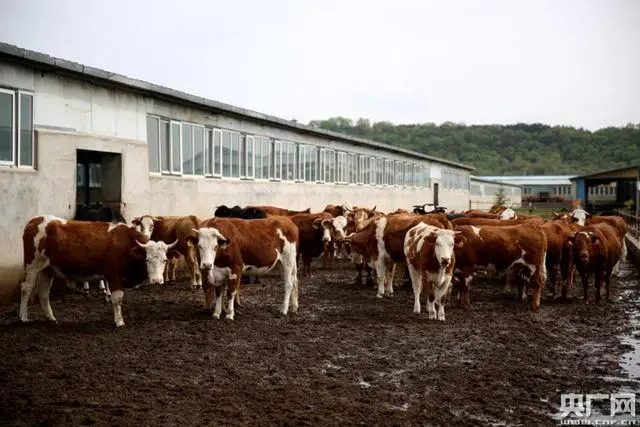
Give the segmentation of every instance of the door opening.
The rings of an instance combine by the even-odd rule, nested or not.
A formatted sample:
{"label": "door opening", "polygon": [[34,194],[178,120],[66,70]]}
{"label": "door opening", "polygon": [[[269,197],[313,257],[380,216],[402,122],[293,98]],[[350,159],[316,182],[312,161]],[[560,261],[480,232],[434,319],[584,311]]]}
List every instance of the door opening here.
{"label": "door opening", "polygon": [[77,150],[76,181],[76,206],[80,206],[92,208],[97,208],[106,206],[112,208],[122,216],[122,156],[118,153],[112,153],[88,150]]}

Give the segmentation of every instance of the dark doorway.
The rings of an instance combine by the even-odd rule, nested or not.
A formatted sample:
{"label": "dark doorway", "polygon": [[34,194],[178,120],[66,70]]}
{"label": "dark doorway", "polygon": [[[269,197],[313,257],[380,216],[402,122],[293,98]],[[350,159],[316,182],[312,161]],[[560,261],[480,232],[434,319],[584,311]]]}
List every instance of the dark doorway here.
{"label": "dark doorway", "polygon": [[434,183],[433,186],[433,202],[434,206],[438,206],[439,204],[439,183]]}
{"label": "dark doorway", "polygon": [[76,181],[77,185],[76,198],[76,205],[96,207],[101,206],[108,206],[114,208],[118,213],[122,214],[121,210],[122,186],[122,159],[121,154],[87,150],[77,150]]}

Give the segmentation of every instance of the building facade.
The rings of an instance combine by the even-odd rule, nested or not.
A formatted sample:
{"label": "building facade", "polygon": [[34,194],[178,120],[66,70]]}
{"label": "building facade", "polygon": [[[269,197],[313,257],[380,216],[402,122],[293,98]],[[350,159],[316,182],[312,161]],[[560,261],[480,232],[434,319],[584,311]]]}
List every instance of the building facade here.
{"label": "building facade", "polygon": [[362,139],[327,131],[209,100],[86,66],[0,43],[0,206],[2,239],[0,243],[0,299],[14,291],[22,275],[22,233],[25,223],[33,216],[49,214],[67,218],[73,217],[77,205],[99,203],[114,206],[129,220],[143,214],[212,216],[217,205],[269,204],[295,209],[321,210],[328,203],[348,203],[388,210],[435,201],[452,209],[467,209],[469,196],[469,172],[472,167]]}
{"label": "building facade", "polygon": [[474,176],[470,176],[470,183],[469,209],[474,209],[487,210],[495,203],[497,195],[502,191],[507,205],[517,208],[521,206],[522,202],[522,189],[521,185],[493,181]]}
{"label": "building facade", "polygon": [[483,176],[478,178],[486,180],[518,185],[522,186],[522,202],[527,203],[531,202],[570,203],[575,196],[575,190],[571,181],[572,175],[549,175],[545,176]]}

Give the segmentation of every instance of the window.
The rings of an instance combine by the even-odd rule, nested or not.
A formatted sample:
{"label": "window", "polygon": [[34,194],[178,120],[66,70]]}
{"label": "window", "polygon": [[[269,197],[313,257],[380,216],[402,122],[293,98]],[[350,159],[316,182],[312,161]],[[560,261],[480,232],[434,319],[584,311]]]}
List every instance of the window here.
{"label": "window", "polygon": [[0,88],[0,165],[12,165],[34,167],[34,162],[33,106],[33,94],[20,91],[11,90]]}
{"label": "window", "polygon": [[181,123],[177,122],[171,122],[171,133],[170,137],[171,141],[171,172],[177,174],[181,174],[182,170],[181,147],[182,141],[181,137],[182,137]]}
{"label": "window", "polygon": [[205,131],[204,127],[196,124],[193,128],[193,162],[194,174],[202,176],[205,172],[205,148],[204,141]]}
{"label": "window", "polygon": [[341,183],[348,183],[348,172],[347,153],[343,152],[337,152],[337,173],[336,182]]}
{"label": "window", "polygon": [[384,171],[385,173],[384,164],[384,159],[380,158],[376,158],[376,184],[379,185],[383,185],[384,183]]}
{"label": "window", "polygon": [[335,178],[334,174],[335,172],[335,154],[334,150],[330,149],[321,148],[319,151],[318,160],[318,181],[322,182],[333,183]]}
{"label": "window", "polygon": [[359,174],[357,184],[369,184],[369,156],[359,155]]}
{"label": "window", "polygon": [[282,179],[282,172],[281,168],[282,164],[282,141],[273,141],[273,158],[274,156],[271,178],[278,180]]}
{"label": "window", "polygon": [[404,185],[404,164],[400,161],[395,161],[395,185],[400,186]]}
{"label": "window", "polygon": [[205,142],[204,146],[205,152],[205,176],[212,176],[213,172],[212,168],[213,164],[212,162],[214,153],[213,150],[213,129],[205,129]]}
{"label": "window", "polygon": [[270,175],[270,167],[272,144],[269,138],[261,136],[254,136],[254,140],[255,162],[254,171],[256,179],[269,179]]}
{"label": "window", "polygon": [[240,134],[236,132],[232,132],[227,130],[220,130],[221,136],[221,158],[220,158],[222,170],[222,176],[225,177],[240,178],[241,159],[242,153],[240,145]]}
{"label": "window", "polygon": [[393,185],[394,183],[394,164],[393,160],[385,159],[385,179],[384,184],[387,185]]}
{"label": "window", "polygon": [[354,153],[348,153],[347,157],[348,177],[348,183],[354,184],[358,182],[358,155]]}
{"label": "window", "polygon": [[254,178],[255,153],[255,137],[246,135],[244,141],[245,165],[245,169],[243,175],[248,178]]}
{"label": "window", "polygon": [[310,182],[316,181],[316,173],[317,151],[316,147],[308,145],[300,145],[298,148],[299,152],[298,157],[298,180]]}
{"label": "window", "polygon": [[169,121],[164,120],[160,120],[159,123],[160,127],[159,134],[160,141],[159,141],[161,168],[162,173],[170,173],[171,165],[170,161],[171,157],[171,149],[170,130],[170,126]]}
{"label": "window", "polygon": [[371,185],[376,185],[376,158],[374,157],[369,157],[369,182],[367,182]]}
{"label": "window", "polygon": [[281,146],[282,148],[282,179],[292,181],[295,179],[296,148],[296,144],[292,142],[283,141]]}
{"label": "window", "polygon": [[160,133],[159,119],[154,117],[147,117],[147,138],[148,152],[149,170],[156,173],[160,172],[160,142],[159,131]]}
{"label": "window", "polygon": [[183,174],[188,175],[193,175],[194,173],[193,152],[194,154],[193,137],[193,125],[191,124],[183,123],[182,126],[182,168]]}
{"label": "window", "polygon": [[223,165],[222,156],[222,131],[215,129],[213,131],[213,144],[212,157],[213,171],[213,175],[218,177],[222,176],[222,163]]}

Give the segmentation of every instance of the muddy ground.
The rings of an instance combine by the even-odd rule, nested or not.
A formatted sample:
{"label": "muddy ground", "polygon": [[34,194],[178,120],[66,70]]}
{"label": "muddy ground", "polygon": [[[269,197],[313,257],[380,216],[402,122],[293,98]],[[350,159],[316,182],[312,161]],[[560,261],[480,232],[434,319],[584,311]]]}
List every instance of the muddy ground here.
{"label": "muddy ground", "polygon": [[243,285],[242,300],[234,321],[213,320],[203,308],[202,294],[189,290],[184,282],[136,289],[125,294],[124,313],[126,327],[115,330],[111,308],[101,298],[69,293],[51,302],[60,326],[46,324],[38,303],[30,305],[31,324],[22,325],[17,322],[17,305],[0,314],[0,424],[5,425],[243,425],[532,425],[553,425],[561,393],[606,393],[639,388],[638,383],[627,379],[619,366],[621,355],[629,350],[617,337],[629,327],[629,311],[640,310],[638,273],[627,265],[623,277],[614,283],[615,302],[597,305],[580,302],[581,289],[574,289],[571,302],[544,302],[538,315],[530,313],[530,302],[523,303],[501,296],[501,284],[494,280],[479,281],[473,291],[471,310],[447,306],[444,324],[412,313],[413,297],[409,286],[400,287],[392,298],[377,299],[373,289],[354,286],[352,268],[345,261],[329,271],[314,264],[314,278],[301,278],[300,313],[283,317],[277,312],[283,293],[280,280],[269,276],[259,285]]}

